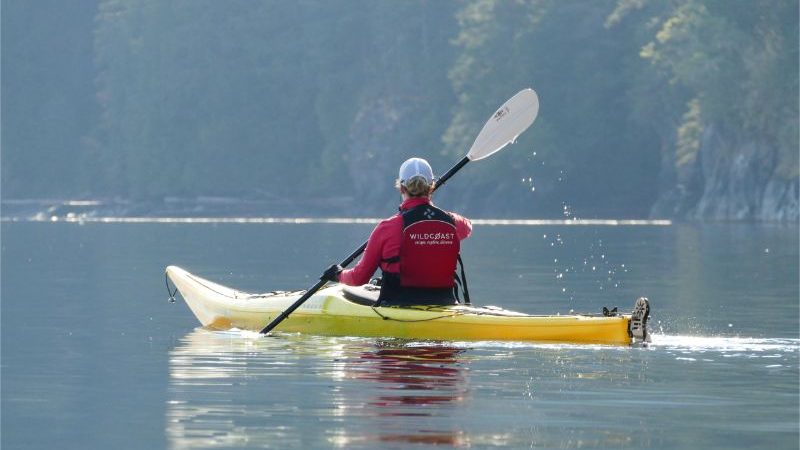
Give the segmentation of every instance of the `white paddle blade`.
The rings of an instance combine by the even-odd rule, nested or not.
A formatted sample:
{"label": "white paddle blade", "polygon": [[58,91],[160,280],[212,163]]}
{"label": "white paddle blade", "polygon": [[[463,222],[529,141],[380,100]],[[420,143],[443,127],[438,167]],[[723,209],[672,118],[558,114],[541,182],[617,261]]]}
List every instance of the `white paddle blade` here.
{"label": "white paddle blade", "polygon": [[537,116],[539,108],[539,100],[535,91],[529,88],[521,91],[515,95],[499,108],[486,123],[466,156],[472,161],[483,159],[495,153],[511,143],[533,123]]}

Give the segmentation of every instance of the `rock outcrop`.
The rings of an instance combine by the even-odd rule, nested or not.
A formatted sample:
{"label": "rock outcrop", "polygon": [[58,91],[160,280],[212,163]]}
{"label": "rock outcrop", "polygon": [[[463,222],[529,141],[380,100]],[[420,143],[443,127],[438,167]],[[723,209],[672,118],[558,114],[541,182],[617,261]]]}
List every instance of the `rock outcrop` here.
{"label": "rock outcrop", "polygon": [[674,155],[665,157],[662,163],[662,186],[666,185],[651,211],[651,216],[693,220],[740,221],[768,221],[797,222],[800,217],[800,203],[799,199],[800,184],[796,168],[793,176],[785,176],[779,168],[778,149],[762,141],[729,139],[717,131],[715,127],[709,125],[703,132],[698,153],[681,166],[676,166]]}

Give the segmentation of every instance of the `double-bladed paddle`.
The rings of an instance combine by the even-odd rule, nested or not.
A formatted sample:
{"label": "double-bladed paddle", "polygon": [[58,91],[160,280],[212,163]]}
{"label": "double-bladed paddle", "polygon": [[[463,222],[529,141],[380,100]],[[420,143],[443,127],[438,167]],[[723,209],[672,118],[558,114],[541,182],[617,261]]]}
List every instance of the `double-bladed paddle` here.
{"label": "double-bladed paddle", "polygon": [[[521,91],[508,100],[489,118],[476,138],[467,155],[437,180],[434,186],[434,190],[439,188],[466,164],[471,161],[477,161],[492,155],[511,143],[534,122],[537,116],[539,107],[538,95],[532,89],[528,88]],[[325,285],[327,280],[322,279],[310,288],[296,301],[261,330],[261,334],[267,334]],[[339,266],[346,267],[351,263],[366,249],[366,242],[357,249],[341,262]]]}

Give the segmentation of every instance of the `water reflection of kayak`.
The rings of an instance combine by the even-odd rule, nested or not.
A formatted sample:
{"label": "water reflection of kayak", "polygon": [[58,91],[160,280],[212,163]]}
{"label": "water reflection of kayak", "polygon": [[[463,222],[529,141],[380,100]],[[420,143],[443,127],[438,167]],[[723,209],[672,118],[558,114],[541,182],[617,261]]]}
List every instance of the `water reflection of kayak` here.
{"label": "water reflection of kayak", "polygon": [[[399,339],[377,339],[286,334],[279,339],[260,339],[257,334],[244,331],[215,331],[197,328],[180,339],[169,353],[169,384],[165,433],[171,449],[248,447],[253,448],[370,448],[391,445],[400,448],[413,444],[442,445],[470,447],[473,442],[494,442],[498,434],[483,435],[475,431],[465,431],[462,424],[452,420],[471,401],[471,391],[464,348],[454,348],[444,343],[422,343]],[[313,422],[314,434],[306,429]]]}
{"label": "water reflection of kayak", "polygon": [[[369,286],[351,288],[335,284],[319,291],[277,327],[277,331],[295,332],[334,336],[395,337],[414,339],[488,341],[535,341],[573,343],[626,344],[647,340],[646,324],[649,313],[649,306],[646,299],[637,300],[633,314],[610,313],[601,315],[530,315],[491,306],[479,307],[462,305],[444,306],[384,307],[373,306],[378,293]],[[302,295],[303,291],[251,294],[239,291],[205,280],[175,266],[169,266],[166,273],[202,325],[214,329],[224,330],[234,328],[257,331],[261,329]]]}
{"label": "water reflection of kayak", "polygon": [[435,346],[421,346],[407,347],[389,344],[378,348],[362,352],[358,361],[360,365],[368,366],[371,370],[355,370],[351,368],[352,378],[373,381],[388,387],[388,394],[381,395],[368,405],[377,408],[378,416],[404,416],[409,415],[420,416],[430,414],[424,410],[410,407],[450,403],[461,401],[464,394],[462,390],[465,384],[458,357],[464,350],[455,348]]}

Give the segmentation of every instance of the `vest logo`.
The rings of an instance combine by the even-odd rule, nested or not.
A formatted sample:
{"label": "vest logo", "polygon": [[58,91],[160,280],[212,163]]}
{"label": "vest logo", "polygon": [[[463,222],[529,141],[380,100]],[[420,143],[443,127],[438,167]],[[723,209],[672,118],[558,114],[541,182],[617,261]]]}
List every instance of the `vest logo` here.
{"label": "vest logo", "polygon": [[428,219],[432,219],[435,215],[434,210],[433,212],[430,208],[426,208],[425,212],[422,214]]}
{"label": "vest logo", "polygon": [[444,233],[440,232],[438,233],[411,233],[409,236],[415,245],[451,245],[456,237],[455,233]]}

